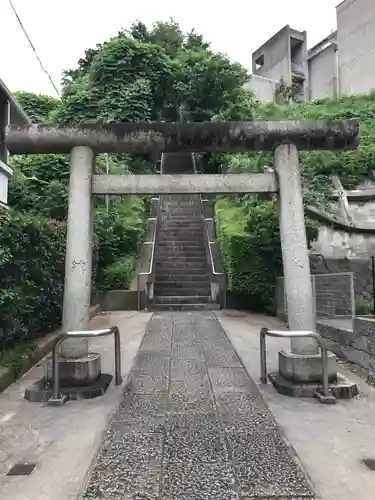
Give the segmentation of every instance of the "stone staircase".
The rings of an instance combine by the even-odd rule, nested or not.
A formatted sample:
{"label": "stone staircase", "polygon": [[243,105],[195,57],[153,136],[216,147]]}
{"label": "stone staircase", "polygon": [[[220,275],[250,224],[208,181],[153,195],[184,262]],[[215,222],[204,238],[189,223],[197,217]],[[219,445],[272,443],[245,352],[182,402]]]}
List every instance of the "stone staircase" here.
{"label": "stone staircase", "polygon": [[[211,289],[208,264],[205,248],[203,223],[201,215],[200,198],[196,195],[164,195],[161,200],[162,214],[157,240],[155,262],[155,273],[153,310],[188,310],[211,309],[219,308],[219,304],[213,304],[211,300]],[[191,154],[164,154],[163,173],[174,174],[194,174]]]}

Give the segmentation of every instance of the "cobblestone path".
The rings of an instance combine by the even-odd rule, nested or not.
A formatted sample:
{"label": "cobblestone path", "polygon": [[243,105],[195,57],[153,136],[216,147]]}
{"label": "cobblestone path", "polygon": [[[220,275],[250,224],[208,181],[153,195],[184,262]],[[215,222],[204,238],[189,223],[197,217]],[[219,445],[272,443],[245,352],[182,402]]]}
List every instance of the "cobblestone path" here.
{"label": "cobblestone path", "polygon": [[99,453],[93,464],[88,485],[83,500],[238,500],[253,499],[298,500],[315,498],[310,483],[293,452],[284,439],[256,386],[245,370],[221,326],[212,312],[194,313],[166,313],[154,314],[148,327],[126,385],[123,402],[111,419]]}

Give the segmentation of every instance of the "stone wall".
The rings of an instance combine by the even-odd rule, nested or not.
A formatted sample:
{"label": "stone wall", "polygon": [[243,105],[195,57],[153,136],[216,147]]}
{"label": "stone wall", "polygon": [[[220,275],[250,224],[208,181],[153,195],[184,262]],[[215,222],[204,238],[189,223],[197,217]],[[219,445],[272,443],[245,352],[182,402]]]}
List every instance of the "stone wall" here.
{"label": "stone wall", "polygon": [[337,328],[321,323],[317,323],[317,331],[326,339],[328,347],[337,355],[346,359],[354,363],[371,372],[375,372],[375,317],[358,317],[355,321],[355,328],[354,332],[350,330],[342,328]]}

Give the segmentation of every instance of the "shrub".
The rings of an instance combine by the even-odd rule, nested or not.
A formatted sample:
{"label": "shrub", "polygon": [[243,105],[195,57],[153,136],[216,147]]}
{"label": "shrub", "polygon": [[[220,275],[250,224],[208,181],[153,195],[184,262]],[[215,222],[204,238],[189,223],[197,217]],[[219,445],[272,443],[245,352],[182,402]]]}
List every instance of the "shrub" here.
{"label": "shrub", "polygon": [[57,327],[61,321],[65,259],[65,247],[66,225],[41,216],[19,213],[11,210],[7,213],[1,212],[0,217],[0,326],[2,333],[2,349],[8,344],[27,339],[31,339],[41,332],[50,330]]}
{"label": "shrub", "polygon": [[103,291],[114,290],[128,289],[132,278],[135,267],[135,257],[132,255],[127,255],[120,258],[108,266],[103,270]]}
{"label": "shrub", "polygon": [[[250,309],[272,313],[275,311],[274,302],[276,277],[282,275],[282,261],[279,228],[279,224],[276,201],[263,201],[257,196],[249,196],[242,199],[233,199],[223,198],[216,203],[215,211],[216,217],[216,224],[222,257],[227,276],[228,290],[245,298],[247,305]],[[310,242],[316,235],[316,226],[307,221],[307,237]]]}
{"label": "shrub", "polygon": [[356,315],[372,315],[374,312],[373,301],[371,297],[370,296],[358,295],[355,300]]}

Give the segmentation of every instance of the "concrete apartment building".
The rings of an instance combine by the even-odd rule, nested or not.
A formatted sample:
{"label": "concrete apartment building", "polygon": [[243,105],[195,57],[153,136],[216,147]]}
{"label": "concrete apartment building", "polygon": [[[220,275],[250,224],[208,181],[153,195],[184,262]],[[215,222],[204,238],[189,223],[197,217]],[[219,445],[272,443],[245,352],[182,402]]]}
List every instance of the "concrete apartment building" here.
{"label": "concrete apartment building", "polygon": [[300,101],[328,97],[338,97],[344,95],[366,93],[375,88],[375,0],[345,0],[336,7],[337,15],[337,31],[331,34],[309,50],[307,48],[307,33],[292,29],[288,24],[252,54],[252,79],[246,87],[251,89],[259,100],[273,100],[277,83],[282,79],[287,85],[292,85],[297,89],[296,100]]}

